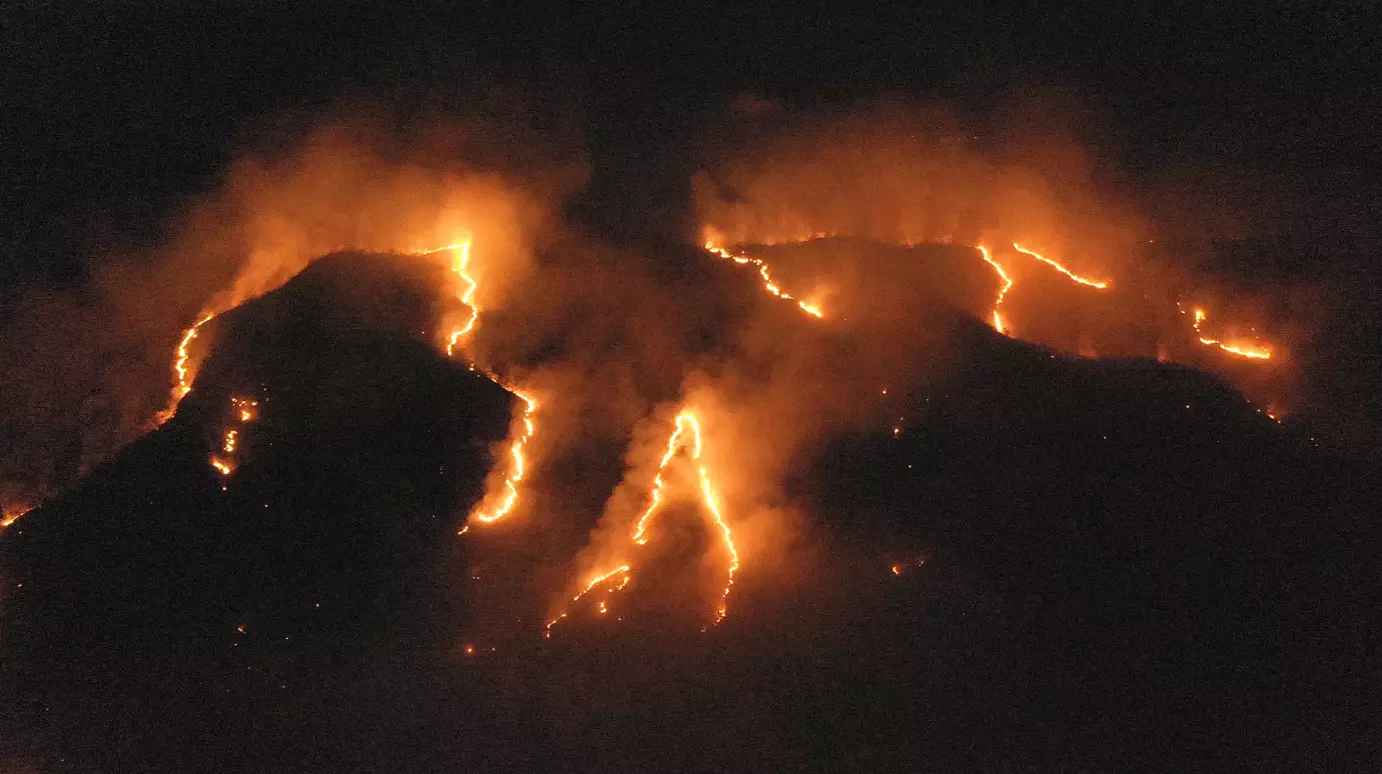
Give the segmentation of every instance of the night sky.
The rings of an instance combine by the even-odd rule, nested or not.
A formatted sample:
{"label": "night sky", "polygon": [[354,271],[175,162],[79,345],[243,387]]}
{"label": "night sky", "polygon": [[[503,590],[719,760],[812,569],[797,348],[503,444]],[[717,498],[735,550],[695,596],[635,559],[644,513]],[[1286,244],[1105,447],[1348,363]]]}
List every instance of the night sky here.
{"label": "night sky", "polygon": [[837,14],[822,8],[775,13],[731,8],[664,14],[635,3],[597,13],[521,12],[503,4],[247,4],[248,10],[177,3],[135,3],[135,9],[88,3],[11,5],[3,19],[4,154],[4,282],[65,281],[104,249],[143,245],[158,237],[158,223],[182,198],[214,185],[219,171],[265,121],[292,109],[309,112],[348,96],[371,96],[405,107],[497,86],[516,89],[578,117],[595,176],[578,211],[618,236],[647,235],[683,218],[687,173],[696,168],[699,137],[733,96],[749,93],[800,105],[839,104],[888,92],[941,102],[981,118],[1018,89],[1072,94],[1091,115],[1091,142],[1130,180],[1185,166],[1230,179],[1284,179],[1300,202],[1276,228],[1300,242],[1329,235],[1340,254],[1359,244],[1375,245],[1368,214],[1378,207],[1382,150],[1374,127],[1382,98],[1372,73],[1382,52],[1377,15],[1364,3],[1333,3],[1263,3],[1250,12],[1076,12],[938,4],[922,9]]}

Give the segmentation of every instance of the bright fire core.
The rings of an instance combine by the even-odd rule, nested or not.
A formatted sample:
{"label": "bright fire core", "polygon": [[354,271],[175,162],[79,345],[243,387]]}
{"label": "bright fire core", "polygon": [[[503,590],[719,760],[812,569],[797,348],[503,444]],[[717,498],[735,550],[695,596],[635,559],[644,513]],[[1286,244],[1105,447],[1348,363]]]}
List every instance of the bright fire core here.
{"label": "bright fire core", "polygon": [[[526,392],[502,382],[497,376],[486,373],[487,377],[504,389],[519,398],[523,406],[516,420],[509,444],[510,468],[502,483],[502,488],[496,492],[487,491],[468,519],[484,524],[492,524],[512,513],[519,501],[519,484],[523,481],[529,464],[525,454],[526,448],[536,431],[536,414],[538,407],[536,399]],[[481,312],[475,297],[479,283],[469,274],[472,243],[467,240],[421,252],[426,255],[442,252],[456,253],[451,269],[465,285],[459,299],[471,312],[464,324],[449,333],[445,349],[448,356],[454,356],[459,343],[474,330]],[[457,534],[466,534],[469,530],[468,522]]]}
{"label": "bright fire core", "polygon": [[[698,476],[700,497],[711,525],[722,539],[728,556],[727,578],[719,597],[711,625],[723,620],[728,612],[727,600],[740,565],[740,557],[734,541],[732,531],[719,507],[710,471],[701,461],[703,447],[700,423],[692,412],[684,410],[676,417],[675,425],[655,475],[649,503],[636,521],[632,535],[632,542],[639,547],[649,543],[648,528],[664,500],[666,483],[662,474],[680,450],[688,449],[691,462],[695,464]],[[623,589],[631,581],[632,570],[629,562],[610,570],[596,573],[570,601],[574,603],[596,590],[603,590],[607,596],[598,602],[598,612],[604,615],[608,610],[608,595]],[[546,625],[546,636],[550,637],[552,627],[569,616],[563,611]],[[623,579],[616,585],[612,583],[615,577]]]}

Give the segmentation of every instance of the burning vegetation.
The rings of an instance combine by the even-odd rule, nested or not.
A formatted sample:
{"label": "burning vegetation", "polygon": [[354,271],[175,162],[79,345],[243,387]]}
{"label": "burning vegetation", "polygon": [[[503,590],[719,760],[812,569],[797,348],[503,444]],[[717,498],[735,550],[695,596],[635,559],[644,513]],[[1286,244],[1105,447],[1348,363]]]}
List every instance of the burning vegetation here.
{"label": "burning vegetation", "polygon": [[[607,246],[562,222],[559,209],[584,178],[579,154],[509,147],[512,131],[439,120],[418,130],[399,130],[378,114],[354,115],[307,130],[292,146],[249,155],[231,167],[221,190],[189,210],[166,249],[145,265],[112,272],[104,315],[125,312],[128,287],[167,294],[167,303],[138,330],[172,340],[168,404],[148,411],[153,427],[168,422],[196,389],[199,365],[214,348],[223,316],[281,287],[320,256],[345,249],[442,267],[450,278],[438,294],[435,325],[418,336],[513,397],[509,434],[494,450],[490,472],[457,532],[478,541],[483,526],[500,542],[560,522],[591,528],[579,554],[546,562],[574,581],[523,580],[555,602],[540,629],[548,638],[578,612],[623,621],[619,593],[640,594],[640,570],[658,550],[659,518],[674,502],[698,508],[709,536],[700,558],[719,569],[698,576],[711,603],[709,624],[724,620],[740,572],[769,571],[801,531],[802,509],[784,491],[794,461],[840,433],[882,428],[897,440],[909,421],[877,398],[912,392],[936,377],[930,359],[943,344],[926,315],[947,307],[986,321],[998,333],[1061,351],[1168,358],[1202,366],[1199,347],[1209,347],[1265,370],[1283,367],[1279,348],[1258,338],[1210,332],[1206,310],[1195,306],[1190,327],[1157,305],[1178,289],[1137,269],[1135,256],[1152,231],[1130,202],[1109,192],[1076,144],[1015,136],[999,151],[975,148],[948,118],[887,106],[843,117],[804,116],[749,129],[692,179],[699,247],[677,256],[680,267],[651,267],[647,255]],[[601,511],[558,498],[543,480],[546,460],[569,458],[593,439],[626,444],[626,470]],[[234,397],[208,460],[227,494],[246,454],[247,431],[271,396]],[[142,430],[125,411],[104,443],[81,439],[82,474]],[[11,465],[6,483],[29,504],[79,478],[71,474],[26,484]],[[716,270],[719,259],[754,269],[756,277]],[[125,402],[148,406],[150,377]],[[772,298],[764,305],[743,290],[748,280]],[[1290,395],[1268,394],[1275,415]],[[7,505],[4,527],[26,510]]]}

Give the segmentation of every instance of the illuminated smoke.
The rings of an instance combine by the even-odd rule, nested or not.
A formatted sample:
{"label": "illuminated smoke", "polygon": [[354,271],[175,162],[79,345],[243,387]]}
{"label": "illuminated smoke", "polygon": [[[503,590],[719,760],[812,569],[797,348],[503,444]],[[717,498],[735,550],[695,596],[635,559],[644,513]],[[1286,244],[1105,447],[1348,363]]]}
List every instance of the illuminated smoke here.
{"label": "illuminated smoke", "polygon": [[[1204,335],[1202,328],[1208,314],[1201,308],[1195,308],[1193,312],[1193,320],[1192,325],[1200,343],[1206,346],[1213,346],[1232,355],[1255,360],[1268,360],[1273,356],[1270,348],[1258,342],[1236,341],[1232,343],[1227,343]],[[1180,313],[1185,314],[1183,308]]]}
{"label": "illuminated smoke", "polygon": [[[630,539],[633,545],[644,546],[649,542],[648,528],[664,501],[666,484],[664,473],[679,451],[687,449],[697,472],[699,497],[711,524],[723,542],[728,556],[725,585],[719,594],[712,623],[720,623],[728,613],[728,597],[740,566],[740,557],[732,531],[721,510],[712,480],[712,474],[702,459],[703,443],[700,423],[691,411],[684,409],[676,416],[673,429],[655,473],[648,504],[637,518]],[[608,594],[623,589],[632,577],[631,563],[627,561],[610,570],[598,571],[569,601],[574,604],[597,588],[604,587]],[[550,637],[552,627],[570,615],[563,611],[547,623],[545,635]],[[605,586],[615,576],[622,576],[622,582],[616,586]],[[606,600],[599,602],[599,610],[602,614],[607,609]]]}
{"label": "illuminated smoke", "polygon": [[283,285],[318,257],[341,251],[406,254],[453,241],[459,232],[485,244],[484,265],[470,275],[481,284],[471,300],[485,309],[502,309],[512,286],[530,273],[532,249],[559,228],[561,203],[583,185],[588,172],[578,141],[564,120],[509,94],[477,97],[461,116],[429,111],[405,121],[389,107],[356,102],[307,126],[285,119],[256,146],[243,147],[213,189],[170,215],[161,246],[143,255],[87,255],[83,286],[68,294],[24,290],[0,333],[0,361],[6,363],[7,400],[0,402],[0,418],[11,433],[0,446],[0,503],[37,503],[62,490],[155,425],[165,422],[194,385],[201,358],[214,347],[209,320]]}

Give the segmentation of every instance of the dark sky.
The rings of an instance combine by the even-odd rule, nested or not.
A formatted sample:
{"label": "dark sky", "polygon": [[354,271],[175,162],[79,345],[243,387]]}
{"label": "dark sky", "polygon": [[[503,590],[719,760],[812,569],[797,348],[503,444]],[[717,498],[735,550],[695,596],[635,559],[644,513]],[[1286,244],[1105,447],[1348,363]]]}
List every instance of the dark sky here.
{"label": "dark sky", "polygon": [[201,3],[135,3],[137,10],[94,4],[19,3],[0,15],[0,92],[3,96],[0,282],[69,281],[88,255],[156,240],[158,220],[182,198],[206,188],[260,122],[287,109],[316,110],[346,95],[368,95],[404,105],[441,92],[463,92],[476,83],[508,85],[580,115],[595,171],[583,212],[593,221],[628,234],[664,225],[662,210],[679,206],[694,159],[695,142],[730,97],[750,91],[804,105],[846,102],[884,92],[899,92],[982,115],[1018,87],[1067,89],[1089,107],[1106,148],[1132,178],[1175,165],[1283,177],[1340,217],[1364,224],[1379,200],[1381,92],[1374,74],[1382,65],[1382,24],[1367,3],[1267,3],[1251,14],[1087,14],[938,3],[927,8],[838,15],[822,8],[772,12],[727,11],[668,14],[632,3],[597,13],[519,12],[507,2],[469,7],[439,3],[304,3],[285,8],[253,3],[208,12]]}

